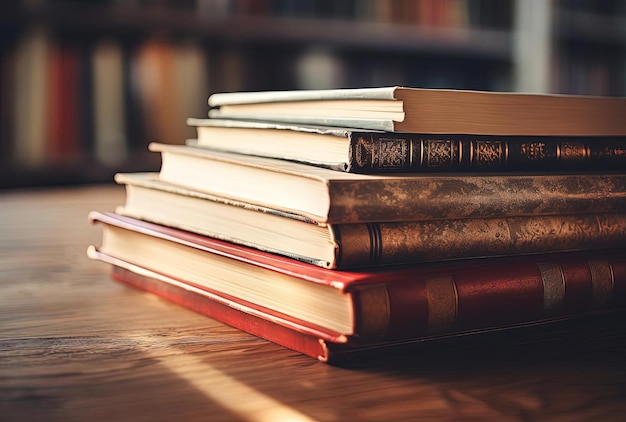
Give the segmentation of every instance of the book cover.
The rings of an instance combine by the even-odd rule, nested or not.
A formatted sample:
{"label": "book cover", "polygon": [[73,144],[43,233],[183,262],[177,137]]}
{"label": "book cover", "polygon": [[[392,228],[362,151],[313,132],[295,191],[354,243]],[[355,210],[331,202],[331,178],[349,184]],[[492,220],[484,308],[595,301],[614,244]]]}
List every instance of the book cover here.
{"label": "book cover", "polygon": [[462,219],[396,222],[379,222],[363,224],[327,224],[314,221],[302,216],[208,194],[161,181],[155,173],[116,174],[116,181],[126,186],[126,203],[115,211],[120,214],[189,231],[297,259],[327,268],[348,268],[379,265],[402,264],[442,260],[605,248],[619,246],[626,238],[626,213],[533,216],[523,217]]}
{"label": "book cover", "polygon": [[210,96],[208,102],[213,109],[209,111],[209,117],[283,122],[380,130],[392,132],[447,134],[558,136],[622,136],[626,134],[626,98],[506,92],[495,92],[447,89],[428,89],[397,87],[347,89],[216,93]]}
{"label": "book cover", "polygon": [[577,171],[622,169],[626,167],[626,137],[604,137],[506,136],[398,133],[366,130],[236,120],[204,119],[189,118],[187,124],[197,129],[197,140],[189,140],[187,144],[245,154],[297,161],[343,171],[361,173],[386,173],[460,171],[546,171],[553,172],[567,170]]}
{"label": "book cover", "polygon": [[[113,264],[115,278],[238,328],[321,360],[329,360],[334,350],[338,351],[389,345],[441,335],[462,333],[557,319],[566,316],[581,315],[599,310],[623,307],[626,300],[626,256],[623,251],[597,251],[585,254],[565,254],[519,259],[486,260],[380,271],[346,272],[324,270],[295,261],[219,242],[158,228],[145,223],[129,224],[129,219],[92,213],[92,219],[104,225],[103,245],[98,248],[91,246],[88,250],[89,257]],[[210,283],[219,277],[219,271],[205,271],[195,276],[185,272],[183,267],[194,264],[188,261],[177,261],[170,269],[163,262],[167,255],[150,261],[126,255],[121,244],[117,250],[107,237],[110,226],[138,232],[148,243],[164,237],[184,248],[203,250],[197,259],[211,259],[218,255],[240,263],[239,271],[229,276],[242,278],[247,270],[254,272],[260,281],[264,280],[258,269],[263,268],[270,274],[274,272],[290,276],[296,285],[309,285],[318,290],[332,290],[334,294],[346,296],[351,304],[342,311],[352,314],[351,322],[342,329],[332,322],[332,318],[341,319],[339,309],[333,309],[330,301],[311,306],[308,317],[303,318],[299,311],[286,312],[285,306],[267,306],[261,295],[248,298],[229,293],[222,283]],[[297,302],[298,294],[293,290],[284,300]],[[332,315],[326,323],[318,316],[325,313]],[[312,304],[304,302],[293,304],[302,308]]]}
{"label": "book cover", "polygon": [[376,175],[346,173],[289,161],[215,151],[194,147],[157,144],[149,145],[150,150],[161,153],[162,165],[158,176],[163,181],[214,195],[302,215],[321,223],[354,223],[524,216],[621,212],[626,209],[626,174],[578,174],[504,173],[473,174],[459,173]]}
{"label": "book cover", "polygon": [[[421,266],[345,272],[327,270],[286,258],[200,236],[110,214],[91,213],[91,221],[100,223],[104,229],[102,246],[89,248],[88,255],[96,260],[108,255],[110,263],[126,262],[131,269],[142,268],[244,306],[246,312],[327,342],[356,346],[423,338],[436,335],[500,327],[623,306],[626,300],[626,256],[623,250],[604,251],[570,254],[546,254],[541,256],[443,263]],[[238,282],[240,289],[232,289]],[[232,271],[223,271],[230,265]]]}

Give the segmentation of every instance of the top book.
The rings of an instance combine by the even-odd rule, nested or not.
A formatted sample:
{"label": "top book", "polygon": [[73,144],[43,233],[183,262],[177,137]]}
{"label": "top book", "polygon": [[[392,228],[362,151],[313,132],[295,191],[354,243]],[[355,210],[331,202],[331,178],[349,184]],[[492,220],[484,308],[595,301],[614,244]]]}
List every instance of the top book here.
{"label": "top book", "polygon": [[582,136],[617,136],[626,134],[626,98],[502,92],[394,87],[376,88],[217,93],[210,96],[208,102],[212,108],[209,112],[210,118],[255,120],[379,130],[392,132],[447,134],[559,136],[565,135]]}

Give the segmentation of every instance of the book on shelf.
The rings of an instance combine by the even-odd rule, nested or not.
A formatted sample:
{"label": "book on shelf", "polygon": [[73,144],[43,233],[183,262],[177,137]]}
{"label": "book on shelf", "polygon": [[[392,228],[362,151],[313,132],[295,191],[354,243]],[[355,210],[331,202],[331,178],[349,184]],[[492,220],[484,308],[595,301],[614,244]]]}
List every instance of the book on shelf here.
{"label": "book on shelf", "polygon": [[191,41],[173,42],[161,39],[149,39],[142,43],[133,57],[131,72],[141,110],[148,116],[155,116],[150,119],[144,119],[142,129],[146,135],[145,139],[162,142],[187,138],[191,129],[180,124],[188,114],[199,113],[202,109],[201,104],[206,103],[208,64],[207,54],[198,43]]}
{"label": "book on shelf", "polygon": [[349,223],[344,224],[320,223],[300,215],[205,193],[159,180],[157,173],[116,174],[116,181],[126,187],[126,202],[115,211],[120,214],[287,256],[326,268],[346,268],[497,256],[531,254],[565,251],[599,249],[619,246],[626,238],[626,214],[617,212],[605,213],[574,214],[456,219],[443,219],[391,222]]}
{"label": "book on shelf", "polygon": [[116,41],[104,40],[97,43],[92,50],[92,83],[93,113],[93,153],[97,161],[112,166],[117,166],[127,158],[128,150],[126,102],[124,96],[124,54],[122,44]]}
{"label": "book on shelf", "polygon": [[47,140],[46,151],[47,161],[56,164],[71,164],[78,159],[80,151],[78,126],[76,123],[79,119],[79,88],[76,82],[81,79],[80,56],[80,50],[72,45],[57,44],[52,45],[48,54],[47,67],[46,96],[47,100],[46,109],[47,120],[46,124]]}
{"label": "book on shelf", "polygon": [[347,272],[328,270],[294,260],[194,234],[109,213],[91,212],[90,220],[101,225],[103,232],[101,245],[87,248],[90,257],[113,265],[114,278],[256,335],[324,361],[332,360],[334,352],[389,345],[439,336],[548,320],[623,306],[626,300],[626,254],[620,250],[467,261]]}
{"label": "book on shelf", "polygon": [[334,170],[362,173],[461,171],[523,171],[528,170],[553,172],[566,170],[585,171],[620,169],[626,168],[626,137],[554,136],[506,136],[453,134],[399,133],[370,130],[303,125],[255,121],[189,118],[186,123],[197,130],[197,138],[186,141],[191,145],[244,154],[289,160],[330,168]]}
{"label": "book on shelf", "polygon": [[188,146],[151,143],[148,149],[160,153],[162,163],[159,177],[162,181],[218,196],[241,201],[307,217],[319,223],[355,223],[501,217],[623,212],[626,208],[626,174],[582,174],[500,173],[474,174],[470,177],[463,173],[376,175],[347,173],[289,161],[224,152]]}
{"label": "book on shelf", "polygon": [[44,28],[35,27],[25,32],[20,38],[15,49],[12,73],[14,79],[10,81],[13,91],[13,96],[10,107],[12,117],[13,141],[10,147],[11,155],[7,162],[26,168],[35,168],[47,162],[47,94],[46,86],[48,78],[47,65],[49,55],[51,51],[51,43]]}
{"label": "book on shelf", "polygon": [[622,136],[626,134],[626,98],[461,90],[395,87],[347,89],[215,93],[208,98],[209,106],[215,107],[209,111],[209,117],[280,122],[370,129],[394,132],[445,134],[552,136]]}

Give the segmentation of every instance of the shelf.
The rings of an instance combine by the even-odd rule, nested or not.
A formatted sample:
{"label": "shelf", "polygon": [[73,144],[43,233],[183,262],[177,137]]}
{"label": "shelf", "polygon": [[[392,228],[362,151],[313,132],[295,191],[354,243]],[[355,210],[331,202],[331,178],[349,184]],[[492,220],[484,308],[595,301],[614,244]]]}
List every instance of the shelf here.
{"label": "shelf", "polygon": [[556,15],[555,35],[562,40],[571,40],[589,43],[597,43],[619,45],[626,47],[626,16],[622,15],[607,15],[596,13],[587,13],[574,11],[562,10]]}
{"label": "shelf", "polygon": [[86,159],[82,161],[69,164],[46,165],[33,168],[17,166],[10,163],[1,163],[0,168],[0,189],[19,188],[25,187],[69,185],[80,183],[111,183],[115,173],[122,172],[153,171],[158,171],[160,167],[160,154],[145,152],[130,155],[124,162],[117,166],[108,166],[91,159]]}
{"label": "shelf", "polygon": [[282,44],[324,45],[340,49],[356,49],[389,53],[402,53],[406,54],[425,53],[452,55],[458,57],[506,61],[510,60],[511,37],[508,31],[492,29],[479,29],[468,27],[397,25],[386,23],[333,19],[292,18],[268,16],[241,16],[211,17],[184,10],[142,9],[62,3],[62,6],[14,11],[11,19],[11,14],[3,13],[2,24],[18,27],[37,22],[45,23],[48,27],[62,30],[94,34],[110,33],[121,34],[163,34],[198,37],[231,45]]}
{"label": "shelf", "polygon": [[[15,74],[26,75],[32,68],[42,71],[19,80],[28,92],[43,92],[52,82],[42,63],[64,69],[57,74],[81,73],[80,85],[64,81],[71,89],[56,90],[65,93],[75,91],[83,107],[74,122],[81,122],[79,134],[87,150],[96,144],[92,108],[95,68],[115,76],[113,85],[124,101],[124,121],[117,130],[125,135],[130,150],[162,137],[164,142],[183,139],[161,124],[146,130],[155,118],[164,121],[185,118],[167,109],[185,110],[184,114],[205,115],[206,100],[180,101],[201,91],[214,92],[244,90],[359,87],[383,85],[605,95],[622,95],[626,90],[624,75],[626,44],[626,9],[609,13],[606,7],[581,9],[579,1],[511,0],[450,1],[443,9],[417,9],[417,0],[384,3],[389,9],[374,0],[326,1],[221,0],[26,0],[0,3],[0,100],[1,151],[13,151],[15,116],[7,110],[20,110],[20,116],[61,116],[31,112],[39,102],[12,109],[16,102],[14,89]],[[31,169],[14,165],[12,156],[0,157],[0,187],[110,181],[114,172],[158,169],[159,158],[137,156],[115,168],[98,163],[95,155],[87,162]],[[153,86],[136,81],[147,81],[145,68],[158,80]],[[176,89],[182,79],[195,88]],[[157,99],[147,91],[158,92]],[[59,57],[67,57],[62,66]],[[12,68],[21,63],[19,72]]]}

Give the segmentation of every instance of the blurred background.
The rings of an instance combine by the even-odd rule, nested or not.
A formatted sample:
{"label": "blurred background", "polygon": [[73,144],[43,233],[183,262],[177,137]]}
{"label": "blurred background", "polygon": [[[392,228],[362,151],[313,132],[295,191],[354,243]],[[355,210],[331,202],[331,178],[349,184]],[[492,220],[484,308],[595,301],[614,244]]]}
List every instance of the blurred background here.
{"label": "blurred background", "polygon": [[185,125],[186,117],[206,117],[210,93],[233,91],[344,88],[398,85],[402,86],[626,96],[626,1],[615,0],[155,0],[19,0],[0,4],[0,189],[48,185],[110,182],[117,171],[157,171],[161,156],[146,151],[148,142],[182,143],[196,133]]}

